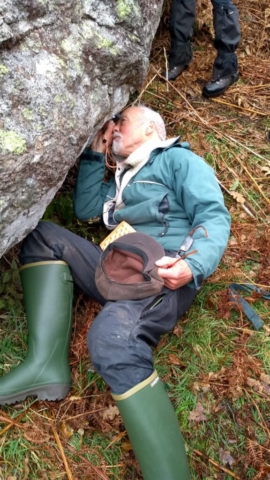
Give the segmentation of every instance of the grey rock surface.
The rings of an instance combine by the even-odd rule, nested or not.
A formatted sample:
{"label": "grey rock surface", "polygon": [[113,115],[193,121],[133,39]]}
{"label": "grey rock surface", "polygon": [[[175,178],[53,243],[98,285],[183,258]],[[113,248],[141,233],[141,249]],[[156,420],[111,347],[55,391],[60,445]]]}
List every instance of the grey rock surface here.
{"label": "grey rock surface", "polygon": [[151,46],[160,18],[163,0],[77,0],[0,0],[0,257],[12,246],[21,240],[34,228],[63,182],[67,173],[76,160],[85,144],[90,141],[103,123],[127,104],[131,92],[140,87],[147,71]]}

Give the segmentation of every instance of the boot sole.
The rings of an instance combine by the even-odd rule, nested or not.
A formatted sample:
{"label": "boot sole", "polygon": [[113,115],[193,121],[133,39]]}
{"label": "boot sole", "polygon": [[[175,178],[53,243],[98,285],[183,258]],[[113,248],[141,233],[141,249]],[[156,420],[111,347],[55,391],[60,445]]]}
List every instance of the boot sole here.
{"label": "boot sole", "polygon": [[68,394],[70,390],[70,385],[66,384],[57,384],[53,385],[48,385],[27,389],[19,393],[15,393],[11,395],[0,396],[0,405],[6,405],[13,404],[17,402],[25,400],[27,396],[32,396],[37,397],[37,400],[55,401],[64,399]]}

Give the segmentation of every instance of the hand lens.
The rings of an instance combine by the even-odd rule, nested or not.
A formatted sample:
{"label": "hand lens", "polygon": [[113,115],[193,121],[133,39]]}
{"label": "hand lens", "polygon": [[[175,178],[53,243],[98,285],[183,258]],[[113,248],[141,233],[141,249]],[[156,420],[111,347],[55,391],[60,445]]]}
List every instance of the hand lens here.
{"label": "hand lens", "polygon": [[120,114],[116,114],[112,117],[112,121],[116,124],[119,122],[120,118]]}

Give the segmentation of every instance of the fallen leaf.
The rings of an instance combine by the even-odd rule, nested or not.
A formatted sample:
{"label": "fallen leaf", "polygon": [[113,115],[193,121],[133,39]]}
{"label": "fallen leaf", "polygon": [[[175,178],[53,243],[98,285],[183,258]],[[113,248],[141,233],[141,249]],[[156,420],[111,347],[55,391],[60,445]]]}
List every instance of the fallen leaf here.
{"label": "fallen leaf", "polygon": [[220,448],[220,460],[223,465],[225,465],[229,464],[231,468],[235,462],[235,459],[233,458],[228,450],[224,450],[223,448]]}
{"label": "fallen leaf", "polygon": [[243,204],[245,203],[245,199],[242,194],[241,194],[238,192],[234,191],[230,191],[231,196],[239,203]]}
{"label": "fallen leaf", "polygon": [[183,330],[182,326],[179,324],[177,325],[176,326],[173,331],[174,336],[175,335],[179,338],[182,334]]}
{"label": "fallen leaf", "polygon": [[238,245],[239,243],[236,238],[232,236],[229,241],[229,246],[231,246]]}
{"label": "fallen leaf", "polygon": [[234,387],[236,388],[231,388],[230,390],[233,400],[237,400],[239,398],[243,396],[243,389],[239,386]]}
{"label": "fallen leaf", "polygon": [[195,393],[198,392],[202,391],[204,393],[208,392],[210,389],[210,385],[209,383],[201,382],[194,382],[192,389]]}
{"label": "fallen leaf", "polygon": [[250,296],[246,296],[248,297],[245,297],[245,300],[249,303],[255,303],[258,299],[258,298]]}
{"label": "fallen leaf", "polygon": [[157,350],[161,350],[163,347],[167,345],[168,341],[167,337],[165,336],[164,336],[159,343],[157,347]]}
{"label": "fallen leaf", "polygon": [[265,393],[270,396],[270,386],[267,384],[263,382],[262,381],[262,385]]}
{"label": "fallen leaf", "polygon": [[[262,382],[251,378],[249,376],[247,379],[247,384],[251,387],[252,387],[257,391],[261,393],[265,393],[268,395],[270,395],[270,387],[268,383],[269,379],[267,382],[262,381]],[[267,377],[267,375],[264,376]]]}
{"label": "fallen leaf", "polygon": [[265,325],[264,324],[263,328],[265,332],[265,333],[267,336],[270,335],[270,327],[269,327]]}
{"label": "fallen leaf", "polygon": [[175,365],[182,366],[186,366],[186,364],[179,359],[176,355],[170,354],[168,356],[168,360],[170,364]]}
{"label": "fallen leaf", "polygon": [[60,430],[61,432],[64,436],[65,437],[69,439],[73,435],[74,431],[74,430],[70,425],[65,422],[61,422],[60,426]]}
{"label": "fallen leaf", "polygon": [[121,444],[121,449],[125,451],[125,452],[129,452],[129,451],[133,450],[131,443],[127,441],[123,442]]}
{"label": "fallen leaf", "polygon": [[194,421],[198,422],[202,421],[207,420],[207,417],[204,415],[205,409],[199,401],[196,406],[195,410],[191,411],[188,418],[190,421]]}
{"label": "fallen leaf", "polygon": [[267,175],[270,175],[270,168],[268,167],[261,167],[261,169],[267,177]]}
{"label": "fallen leaf", "polygon": [[119,416],[119,411],[117,407],[114,405],[109,405],[109,407],[103,411],[102,416],[103,420],[113,420],[118,414]]}
{"label": "fallen leaf", "polygon": [[270,385],[270,376],[266,375],[267,374],[262,373],[260,376],[261,381]]}

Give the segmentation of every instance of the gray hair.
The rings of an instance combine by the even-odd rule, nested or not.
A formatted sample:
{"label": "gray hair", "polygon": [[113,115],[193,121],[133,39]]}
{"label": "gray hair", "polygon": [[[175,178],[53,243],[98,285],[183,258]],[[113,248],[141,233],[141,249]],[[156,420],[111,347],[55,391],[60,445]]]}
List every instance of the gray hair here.
{"label": "gray hair", "polygon": [[140,105],[135,105],[135,106],[143,111],[143,115],[145,119],[149,120],[154,122],[157,134],[162,141],[166,140],[166,128],[163,120],[160,114],[148,107],[142,104],[138,104]]}

